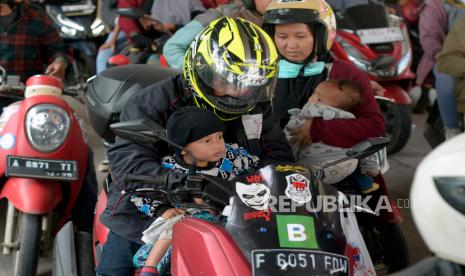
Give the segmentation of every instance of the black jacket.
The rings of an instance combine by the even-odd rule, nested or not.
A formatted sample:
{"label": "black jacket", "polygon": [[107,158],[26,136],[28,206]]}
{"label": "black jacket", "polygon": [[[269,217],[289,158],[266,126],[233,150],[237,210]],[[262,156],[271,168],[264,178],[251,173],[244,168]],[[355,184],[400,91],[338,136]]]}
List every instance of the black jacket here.
{"label": "black jacket", "polygon": [[[107,206],[101,217],[101,221],[114,232],[123,237],[138,243],[142,243],[140,239],[143,231],[152,223],[155,218],[149,217],[137,210],[135,206],[129,199],[131,192],[135,189],[144,187],[144,184],[125,184],[121,181],[125,174],[158,175],[166,173],[160,166],[160,158],[173,152],[162,142],[152,145],[141,146],[117,137],[115,144],[108,152],[111,170],[114,181],[110,188]],[[193,105],[192,97],[181,76],[181,75],[165,80],[145,88],[132,97],[121,114],[121,121],[127,121],[147,117],[165,126],[168,118],[176,110],[184,106]],[[237,143],[253,154],[260,156],[262,165],[273,161],[290,162],[295,161],[284,134],[278,123],[273,118],[271,107],[270,103],[259,103],[249,114],[263,114],[263,123],[261,140],[247,140],[240,118],[225,123],[226,128],[225,139],[227,143]],[[166,203],[157,207],[155,216],[159,216],[170,206]]]}

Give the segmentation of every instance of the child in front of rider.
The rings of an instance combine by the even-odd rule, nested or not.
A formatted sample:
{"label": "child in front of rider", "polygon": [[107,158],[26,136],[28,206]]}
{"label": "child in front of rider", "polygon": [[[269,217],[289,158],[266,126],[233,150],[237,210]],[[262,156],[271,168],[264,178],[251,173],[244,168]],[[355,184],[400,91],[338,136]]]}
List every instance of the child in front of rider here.
{"label": "child in front of rider", "polygon": [[[302,109],[290,109],[291,118],[285,128],[287,134],[291,133],[294,129],[299,128],[309,120],[316,117],[320,117],[324,120],[339,119],[351,119],[356,117],[351,112],[355,110],[362,102],[362,89],[360,85],[353,81],[343,80],[328,80],[321,83],[316,87],[314,92]],[[379,171],[379,165],[377,161],[377,156],[375,155],[360,160],[360,163],[354,159],[343,162],[325,169],[325,175],[323,182],[329,184],[337,183],[352,174],[359,191],[365,194],[378,190],[379,184],[373,182],[373,176],[377,175]],[[290,144],[299,163],[308,166],[315,171],[323,165],[345,157],[347,149],[328,145],[322,142],[312,143],[306,146],[302,146],[298,144],[290,138]]]}
{"label": "child in front of rider", "polygon": [[[169,118],[167,124],[167,132],[169,140],[185,148],[186,150],[177,150],[175,155],[164,158],[162,166],[169,170],[176,170],[187,175],[193,164],[192,156],[188,154],[187,149],[195,158],[195,169],[197,173],[210,175],[230,180],[238,175],[244,174],[257,167],[259,158],[250,154],[243,148],[239,147],[235,144],[226,144],[223,138],[224,126],[214,113],[197,107],[184,107],[174,112]],[[134,257],[134,265],[138,268],[142,267],[141,276],[148,276],[168,274],[170,270],[170,249],[173,225],[187,215],[209,221],[220,222],[220,217],[212,210],[197,209],[187,210],[172,207],[168,209],[145,231],[142,239],[146,244],[141,247]],[[133,196],[132,200],[140,211],[152,216],[159,203],[146,198]],[[192,198],[194,204],[205,204],[201,198]]]}

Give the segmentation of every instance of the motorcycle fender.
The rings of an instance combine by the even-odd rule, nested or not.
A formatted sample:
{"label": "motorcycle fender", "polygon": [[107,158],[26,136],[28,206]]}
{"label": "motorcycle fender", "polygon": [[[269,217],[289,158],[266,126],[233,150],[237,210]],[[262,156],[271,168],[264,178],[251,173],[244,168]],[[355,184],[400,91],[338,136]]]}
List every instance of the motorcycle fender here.
{"label": "motorcycle fender", "polygon": [[95,264],[97,265],[99,264],[103,246],[105,244],[109,231],[109,230],[100,220],[100,216],[103,212],[106,206],[107,202],[107,195],[106,190],[102,189],[99,194],[96,206],[94,218],[93,245],[93,251]]}
{"label": "motorcycle fender", "polygon": [[17,209],[25,213],[36,214],[43,214],[48,213],[54,209],[57,205],[57,204],[63,200],[62,195],[62,190],[59,182],[45,181],[36,179],[20,178],[9,178],[5,183],[0,194],[0,198],[7,198],[13,205]]}
{"label": "motorcycle fender", "polygon": [[74,234],[72,222],[67,222],[58,232],[54,240],[52,264],[53,270],[57,276],[78,275],[76,259]]}
{"label": "motorcycle fender", "polygon": [[379,189],[380,194],[386,196],[389,206],[388,210],[384,209],[380,210],[379,218],[378,216],[377,219],[383,222],[400,224],[403,220],[403,216],[396,203],[390,194],[388,190],[385,182],[383,177],[379,174],[375,179],[376,183],[380,184],[380,188]]}
{"label": "motorcycle fender", "polygon": [[393,83],[383,83],[382,85],[385,90],[384,95],[384,96],[380,98],[386,98],[398,104],[403,104],[408,105],[412,103],[412,102],[407,92],[402,88],[398,85]]}

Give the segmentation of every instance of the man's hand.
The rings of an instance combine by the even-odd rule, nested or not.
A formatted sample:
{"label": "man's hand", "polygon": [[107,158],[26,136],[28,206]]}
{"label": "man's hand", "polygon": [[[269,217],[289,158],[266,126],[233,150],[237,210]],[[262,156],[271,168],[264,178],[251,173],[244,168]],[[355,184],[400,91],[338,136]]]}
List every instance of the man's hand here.
{"label": "man's hand", "polygon": [[112,39],[112,40],[106,43],[102,44],[99,48],[99,52],[105,49],[106,49],[110,48],[113,54],[115,52],[117,41],[116,39]]}
{"label": "man's hand", "polygon": [[139,21],[142,26],[144,30],[148,31],[153,28],[154,29],[160,32],[165,32],[163,23],[159,21],[148,16],[140,18],[139,17]]}
{"label": "man's hand", "polygon": [[385,91],[385,90],[378,82],[371,80],[370,81],[373,91],[374,95],[377,96],[383,96]]}
{"label": "man's hand", "polygon": [[169,208],[171,209],[167,209],[162,215],[162,217],[166,220],[185,213],[185,210],[178,208]]}
{"label": "man's hand", "polygon": [[136,34],[131,37],[131,38],[137,48],[142,49],[148,49],[153,43],[153,42],[150,38],[146,37],[141,34]]}
{"label": "man's hand", "polygon": [[56,59],[46,68],[45,73],[45,74],[54,76],[59,78],[63,80],[65,76],[66,67],[67,67],[65,63],[62,59]]}
{"label": "man's hand", "polygon": [[306,121],[301,127],[291,130],[290,135],[291,137],[289,143],[303,146],[308,145],[312,143],[312,140],[310,134],[310,130],[312,122],[312,119],[307,119]]}

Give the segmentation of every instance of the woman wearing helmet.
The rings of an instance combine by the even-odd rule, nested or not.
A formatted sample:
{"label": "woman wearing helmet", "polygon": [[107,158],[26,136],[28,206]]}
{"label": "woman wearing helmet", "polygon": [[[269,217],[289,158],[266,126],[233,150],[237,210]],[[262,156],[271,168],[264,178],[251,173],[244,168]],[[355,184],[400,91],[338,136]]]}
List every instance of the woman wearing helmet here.
{"label": "woman wearing helmet", "polygon": [[[292,162],[293,157],[285,136],[279,125],[273,119],[270,100],[276,83],[278,54],[271,38],[260,27],[243,19],[235,19],[224,17],[212,22],[197,36],[186,55],[183,74],[160,82],[143,89],[129,100],[121,114],[121,121],[148,118],[157,122],[164,126],[172,113],[181,107],[194,105],[213,111],[225,124],[224,140],[229,143],[237,143],[265,162],[275,161]],[[121,192],[130,189],[123,181],[125,174],[148,175],[156,175],[167,173],[160,168],[160,158],[172,152],[164,145],[141,146],[117,137],[115,144],[108,152],[112,175],[115,180],[109,193],[107,206],[100,219],[110,230],[97,271],[102,275],[129,275],[133,274],[132,257],[140,247],[142,232],[159,216],[171,207],[162,201],[155,210],[153,217],[142,216],[130,199],[130,194]],[[148,187],[147,185],[131,183],[131,189]]]}
{"label": "woman wearing helmet", "polygon": [[322,81],[326,79],[341,79],[357,81],[363,88],[362,104],[354,110],[355,119],[337,119],[324,121],[320,118],[314,118],[293,132],[293,139],[297,142],[304,143],[322,141],[330,145],[338,147],[349,147],[367,138],[380,136],[384,135],[384,121],[374,97],[369,79],[365,74],[350,63],[336,60],[332,63],[324,63],[330,57],[329,51],[336,34],[336,24],[334,14],[330,6],[324,0],[274,0],[267,8],[263,18],[263,27],[273,38],[281,56],[279,77],[273,101],[273,107],[276,115],[281,122],[283,128],[289,119],[287,111],[293,108],[302,108],[312,94],[315,87]]}

